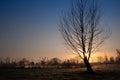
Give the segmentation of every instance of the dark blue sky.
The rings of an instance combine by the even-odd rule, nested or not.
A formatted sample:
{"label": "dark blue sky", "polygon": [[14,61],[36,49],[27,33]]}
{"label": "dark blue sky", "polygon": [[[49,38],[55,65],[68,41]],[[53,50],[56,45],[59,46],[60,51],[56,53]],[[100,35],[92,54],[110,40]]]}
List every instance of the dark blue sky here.
{"label": "dark blue sky", "polygon": [[[59,14],[60,16],[62,10],[68,11],[70,7],[72,0],[0,0],[0,56],[4,56],[23,57],[37,57],[42,56],[42,57],[46,56],[49,57],[53,57],[57,56],[58,57],[62,57],[66,56],[68,57],[72,55],[67,48],[65,48],[64,42],[62,39],[58,29],[59,18]],[[111,37],[104,46],[105,50],[103,49],[106,53],[114,53],[116,48],[120,48],[120,44],[119,46],[118,44],[120,40],[119,32],[120,30],[120,0],[99,0],[102,2],[103,14],[102,20],[101,23],[102,26],[111,28],[112,33]]]}

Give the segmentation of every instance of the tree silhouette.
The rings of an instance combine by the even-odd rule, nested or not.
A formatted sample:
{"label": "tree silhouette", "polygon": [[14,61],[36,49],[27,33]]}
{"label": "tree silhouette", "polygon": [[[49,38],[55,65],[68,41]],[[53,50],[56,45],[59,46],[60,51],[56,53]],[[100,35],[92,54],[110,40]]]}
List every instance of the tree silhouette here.
{"label": "tree silhouette", "polygon": [[98,56],[97,59],[98,59],[98,63],[103,63],[104,62],[104,58],[102,56]]}
{"label": "tree silhouette", "polygon": [[42,57],[44,58],[41,58],[40,64],[42,68],[48,67],[47,66],[47,62],[48,58],[46,57]]}
{"label": "tree silhouette", "polygon": [[109,61],[108,58],[108,56],[106,54],[104,57],[104,63],[107,65]]}
{"label": "tree silhouette", "polygon": [[114,63],[115,62],[114,57],[110,57],[110,63]]}
{"label": "tree silhouette", "polygon": [[84,62],[86,66],[88,72],[93,72],[93,71],[89,62],[91,56],[100,46],[108,37],[109,36],[104,36],[102,33],[105,31],[99,27],[99,23],[101,16],[101,8],[98,2],[96,1],[98,0],[77,0],[75,4],[72,5],[72,7],[68,13],[63,13],[61,17],[60,18],[60,24],[59,24],[61,35],[62,33],[63,38],[68,46],[72,49],[74,54],[79,55],[79,56]]}
{"label": "tree silhouette", "polygon": [[53,66],[57,68],[60,66],[61,60],[58,58],[56,57],[49,60],[49,65]]}
{"label": "tree silhouette", "polygon": [[26,67],[26,64],[27,66],[29,62],[30,61],[25,58],[24,58],[17,63],[19,63],[19,67],[24,68]]}
{"label": "tree silhouette", "polygon": [[117,54],[116,61],[118,63],[120,63],[120,49],[116,49]]}

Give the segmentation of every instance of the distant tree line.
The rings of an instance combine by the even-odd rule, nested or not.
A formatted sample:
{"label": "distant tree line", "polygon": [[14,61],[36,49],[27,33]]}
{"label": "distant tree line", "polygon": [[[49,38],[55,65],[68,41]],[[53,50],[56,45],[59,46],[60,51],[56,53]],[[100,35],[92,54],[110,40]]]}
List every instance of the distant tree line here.
{"label": "distant tree line", "polygon": [[108,58],[106,55],[104,57],[100,56],[97,57],[98,62],[97,60],[97,62],[99,63],[103,63],[108,64],[115,63],[119,64],[120,62],[120,49],[116,49],[117,56],[115,57],[112,56]]}
{"label": "distant tree line", "polygon": [[[54,58],[48,59],[47,57],[39,58],[38,62],[31,61],[25,58],[19,59],[21,60],[16,60],[9,57],[3,58],[4,57],[0,57],[0,68],[80,68],[85,67],[85,66],[83,62],[76,58],[69,59],[63,60],[60,59],[56,57]],[[102,57],[102,56],[97,57],[97,62],[98,64],[102,63],[107,64],[120,64],[120,50],[118,49],[116,49],[117,55],[116,57],[112,57],[108,58],[107,56]]]}
{"label": "distant tree line", "polygon": [[31,61],[25,58],[23,58],[20,60],[13,60],[13,59],[9,57],[3,58],[1,56],[0,61],[0,68],[70,68],[83,67],[84,66],[83,63],[80,62],[76,59],[67,59],[63,61],[60,59],[56,57],[51,59],[46,58],[48,57],[39,58],[39,61],[37,62]]}
{"label": "distant tree line", "polygon": [[120,60],[118,60],[118,57],[112,57],[112,56],[108,58],[107,56],[101,57],[103,56],[98,56],[97,59],[97,63],[103,63],[107,64],[118,63],[120,62]]}
{"label": "distant tree line", "polygon": [[[84,62],[81,62],[75,59],[68,59],[63,61],[58,58],[55,58],[49,59],[46,57],[40,59],[39,62],[29,61],[28,59],[24,58],[18,61],[16,60],[12,60],[12,58],[8,57],[4,58],[0,58],[0,68],[81,68],[86,66],[82,63]],[[104,58],[100,56],[98,58],[98,63],[103,63],[107,64],[114,63],[120,63],[120,57],[119,60],[117,56],[116,60],[114,57],[110,57],[109,59],[106,57]]]}

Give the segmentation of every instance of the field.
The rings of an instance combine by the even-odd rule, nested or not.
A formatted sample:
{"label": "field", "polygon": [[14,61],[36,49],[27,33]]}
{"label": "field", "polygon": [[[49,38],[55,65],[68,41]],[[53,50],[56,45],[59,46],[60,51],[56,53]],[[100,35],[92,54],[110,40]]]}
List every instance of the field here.
{"label": "field", "polygon": [[92,74],[85,72],[85,68],[81,68],[67,69],[0,69],[0,80],[120,80],[120,65],[112,64],[104,65],[106,64],[101,64],[99,65],[94,65],[93,68],[95,72],[96,73]]}

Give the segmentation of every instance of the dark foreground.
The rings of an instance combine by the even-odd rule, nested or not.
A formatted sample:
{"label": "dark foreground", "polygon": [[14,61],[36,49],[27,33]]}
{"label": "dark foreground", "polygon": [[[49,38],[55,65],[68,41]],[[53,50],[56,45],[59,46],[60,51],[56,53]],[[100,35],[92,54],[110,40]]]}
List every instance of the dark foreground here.
{"label": "dark foreground", "polygon": [[93,66],[95,72],[96,73],[92,74],[85,72],[85,69],[84,68],[70,69],[0,69],[0,80],[120,80],[120,69],[119,65],[107,65],[107,66],[102,64],[102,65]]}

